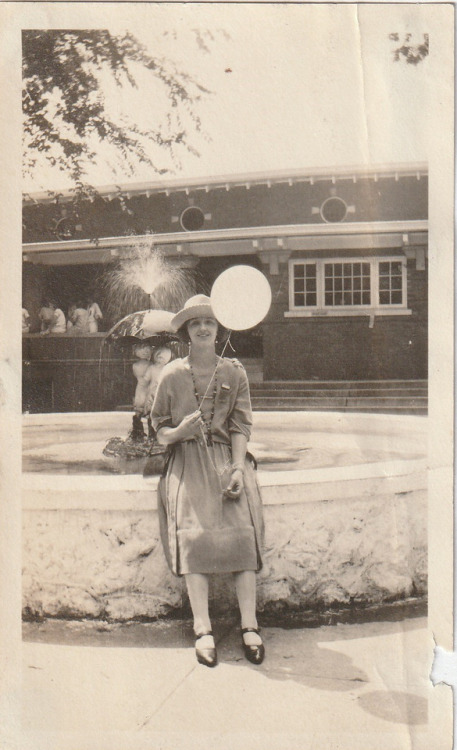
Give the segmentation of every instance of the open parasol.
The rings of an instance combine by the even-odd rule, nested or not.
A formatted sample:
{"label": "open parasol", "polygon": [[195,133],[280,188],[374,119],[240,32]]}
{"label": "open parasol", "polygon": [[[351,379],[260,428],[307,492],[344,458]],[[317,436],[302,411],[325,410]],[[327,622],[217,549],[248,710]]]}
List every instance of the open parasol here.
{"label": "open parasol", "polygon": [[152,346],[162,346],[179,340],[175,333],[171,330],[171,321],[174,317],[174,313],[162,310],[145,310],[132,313],[126,316],[116,323],[108,332],[104,340],[107,343],[112,343],[122,348],[140,343],[150,344]]}

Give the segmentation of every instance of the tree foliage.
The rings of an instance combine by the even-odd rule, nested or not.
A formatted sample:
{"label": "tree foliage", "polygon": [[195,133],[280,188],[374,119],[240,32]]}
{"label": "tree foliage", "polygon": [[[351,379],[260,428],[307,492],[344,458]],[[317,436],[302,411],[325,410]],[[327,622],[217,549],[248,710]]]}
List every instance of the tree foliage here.
{"label": "tree foliage", "polygon": [[[197,131],[201,131],[201,121],[196,112],[197,103],[210,92],[194,78],[176,67],[172,61],[151,54],[132,34],[114,35],[106,30],[25,30],[22,39],[23,63],[23,103],[24,173],[30,175],[37,169],[41,157],[69,175],[77,186],[82,187],[88,164],[97,159],[97,144],[103,143],[112,146],[123,171],[132,174],[138,162],[146,163],[159,174],[165,172],[151,155],[151,143],[168,153],[172,163],[179,164],[179,153],[183,148],[197,154],[190,141]],[[158,112],[152,127],[142,130],[133,119],[117,112],[113,115],[106,106],[103,84],[107,73],[119,88],[128,85],[137,89],[138,66],[145,68],[168,101],[166,114]]]}
{"label": "tree foliage", "polygon": [[[406,33],[400,45],[394,49],[393,53],[394,61],[399,61],[403,59],[409,64],[416,65],[424,59],[429,53],[429,34],[423,34],[423,41],[416,44],[412,42],[412,33]],[[397,32],[389,34],[389,39],[397,43],[400,42],[400,36]]]}

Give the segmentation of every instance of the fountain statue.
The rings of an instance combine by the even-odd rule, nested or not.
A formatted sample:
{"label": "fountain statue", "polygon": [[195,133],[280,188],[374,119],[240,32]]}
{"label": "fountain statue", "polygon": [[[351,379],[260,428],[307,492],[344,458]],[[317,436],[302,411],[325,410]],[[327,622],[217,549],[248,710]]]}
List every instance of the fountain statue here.
{"label": "fountain statue", "polygon": [[[182,355],[182,349],[176,336],[170,328],[174,312],[164,309],[157,309],[158,303],[175,311],[195,292],[193,280],[188,272],[167,262],[163,255],[151,246],[143,245],[134,247],[126,259],[121,260],[117,268],[108,275],[107,280],[111,299],[116,299],[117,309],[127,309],[131,304],[139,290],[148,295],[150,306],[148,310],[130,312],[114,325],[107,334],[103,343],[111,343],[136,358],[131,368],[137,382],[133,402],[132,427],[127,437],[111,437],[102,451],[105,456],[124,461],[145,459],[145,474],[159,474],[163,468],[165,449],[156,442],[149,416],[162,368],[174,358]],[[147,433],[142,423],[145,418],[147,426]]]}

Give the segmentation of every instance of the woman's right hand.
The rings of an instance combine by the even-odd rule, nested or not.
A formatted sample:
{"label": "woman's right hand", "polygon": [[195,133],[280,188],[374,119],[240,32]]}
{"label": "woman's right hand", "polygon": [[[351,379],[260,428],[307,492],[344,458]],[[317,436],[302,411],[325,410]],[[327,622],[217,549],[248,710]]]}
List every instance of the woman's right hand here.
{"label": "woman's right hand", "polygon": [[195,436],[201,433],[201,428],[203,424],[202,418],[202,414],[200,410],[196,410],[196,411],[184,417],[180,424],[175,429],[175,436],[177,440],[181,440]]}

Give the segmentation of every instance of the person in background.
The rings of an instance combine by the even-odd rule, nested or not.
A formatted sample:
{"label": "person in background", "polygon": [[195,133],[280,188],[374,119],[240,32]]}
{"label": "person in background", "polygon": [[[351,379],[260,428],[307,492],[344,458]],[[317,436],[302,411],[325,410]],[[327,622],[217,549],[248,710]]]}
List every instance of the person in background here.
{"label": "person in background", "polygon": [[73,335],[81,335],[89,333],[89,314],[82,301],[76,301],[78,302],[69,308],[69,321],[67,327],[67,331]]}
{"label": "person in background", "polygon": [[29,333],[30,331],[30,316],[26,308],[22,307],[22,333]]}
{"label": "person in background", "polygon": [[45,299],[39,313],[39,318],[41,322],[41,335],[44,335],[58,333],[65,333],[66,329],[66,325],[65,316],[62,310],[57,307],[53,301]]}
{"label": "person in background", "polygon": [[94,333],[98,332],[98,328],[99,322],[103,319],[103,315],[99,306],[96,301],[89,297],[88,302],[87,311],[89,315],[89,332]]}

